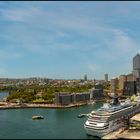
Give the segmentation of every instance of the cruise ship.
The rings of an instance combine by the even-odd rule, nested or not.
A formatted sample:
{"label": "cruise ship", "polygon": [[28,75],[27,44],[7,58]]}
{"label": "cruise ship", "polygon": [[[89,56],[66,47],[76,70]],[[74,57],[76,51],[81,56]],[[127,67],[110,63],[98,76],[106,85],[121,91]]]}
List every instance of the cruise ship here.
{"label": "cruise ship", "polygon": [[140,112],[140,96],[135,96],[135,101],[132,102],[130,99],[128,99],[123,102],[121,102],[119,101],[117,96],[114,96],[112,100],[112,102],[103,104],[103,106],[96,110],[91,112],[88,117],[87,121],[85,122],[84,127],[88,135],[96,136],[101,137],[102,137],[115,130],[116,130],[121,127],[124,126],[129,117],[132,116],[132,115]]}

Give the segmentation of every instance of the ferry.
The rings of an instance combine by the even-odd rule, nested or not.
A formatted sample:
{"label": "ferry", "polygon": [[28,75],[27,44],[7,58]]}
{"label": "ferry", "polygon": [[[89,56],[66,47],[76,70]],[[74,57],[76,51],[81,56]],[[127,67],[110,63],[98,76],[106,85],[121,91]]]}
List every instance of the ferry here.
{"label": "ferry", "polygon": [[80,114],[76,117],[80,118],[85,117],[90,115],[88,114]]}
{"label": "ferry", "polygon": [[98,137],[102,137],[113,131],[114,131],[125,125],[128,120],[128,117],[136,113],[139,113],[140,111],[140,96],[136,96],[136,100],[137,99],[135,102],[131,102],[131,100],[129,99],[125,100],[125,102],[119,102],[117,95],[116,98],[114,95],[112,102],[108,103],[104,103],[103,106],[98,109],[91,112],[88,117],[87,121],[85,122],[84,127],[88,135],[96,136]]}
{"label": "ferry", "polygon": [[42,116],[33,116],[32,119],[44,119],[44,117]]}

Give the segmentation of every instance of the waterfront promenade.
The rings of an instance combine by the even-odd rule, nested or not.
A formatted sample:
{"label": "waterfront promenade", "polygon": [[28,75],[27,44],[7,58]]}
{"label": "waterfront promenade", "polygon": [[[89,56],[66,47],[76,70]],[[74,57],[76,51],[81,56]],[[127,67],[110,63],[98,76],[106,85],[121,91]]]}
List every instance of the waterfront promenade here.
{"label": "waterfront promenade", "polygon": [[[39,104],[33,103],[35,104],[31,103],[24,103],[20,104],[14,103],[4,102],[0,102],[0,109],[11,109],[26,108],[53,108],[57,109],[58,108],[69,108],[76,107],[80,106],[87,105],[87,103],[78,103],[74,104],[64,105],[50,104]],[[88,104],[90,104],[89,102]]]}
{"label": "waterfront promenade", "polygon": [[122,128],[120,128],[120,129],[108,134],[109,135],[107,135],[101,138],[104,139],[140,139],[140,131],[138,130],[130,130]]}
{"label": "waterfront promenade", "polygon": [[138,130],[125,130],[125,131],[119,134],[118,134],[116,138],[119,139],[140,139],[140,131]]}

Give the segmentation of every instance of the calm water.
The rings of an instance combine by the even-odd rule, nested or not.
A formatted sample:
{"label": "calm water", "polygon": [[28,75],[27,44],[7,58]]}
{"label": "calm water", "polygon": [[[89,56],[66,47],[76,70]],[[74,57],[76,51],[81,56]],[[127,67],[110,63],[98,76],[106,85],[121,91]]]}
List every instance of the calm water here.
{"label": "calm water", "polygon": [[[102,101],[93,105],[88,105],[80,107],[75,108],[63,109],[18,109],[4,110],[0,110],[0,139],[4,139],[8,138],[13,139],[61,139],[93,139],[93,137],[91,136],[87,136],[83,126],[87,118],[77,118],[77,115],[84,113],[88,113],[102,105]],[[40,115],[44,116],[44,120],[33,120],[31,119],[33,115]]]}

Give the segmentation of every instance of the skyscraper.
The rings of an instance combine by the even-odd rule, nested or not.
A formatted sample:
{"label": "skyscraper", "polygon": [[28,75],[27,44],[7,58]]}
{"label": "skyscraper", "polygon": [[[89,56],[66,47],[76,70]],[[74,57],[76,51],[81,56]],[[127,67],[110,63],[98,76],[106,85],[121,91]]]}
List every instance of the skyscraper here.
{"label": "skyscraper", "polygon": [[108,74],[105,74],[105,82],[108,82]]}
{"label": "skyscraper", "polygon": [[111,82],[111,92],[116,93],[116,91],[118,87],[118,78],[113,77],[113,79],[112,77],[110,84]]}
{"label": "skyscraper", "polygon": [[131,73],[127,75],[126,76],[126,81],[124,83],[124,94],[127,95],[132,96],[130,95],[136,94],[137,90],[136,88],[137,84],[136,86],[136,80],[135,76]]}
{"label": "skyscraper", "polygon": [[140,55],[138,53],[133,59],[133,74],[136,78],[140,78]]}
{"label": "skyscraper", "polygon": [[137,55],[133,57],[133,72],[129,74],[125,75],[121,75],[119,78],[119,90],[123,90],[125,95],[129,95],[130,96],[137,93],[138,92],[140,92],[140,56],[138,53]]}
{"label": "skyscraper", "polygon": [[87,75],[84,75],[84,80],[87,81]]}
{"label": "skyscraper", "polygon": [[126,81],[126,75],[120,75],[119,78],[119,90],[124,90],[124,84]]}
{"label": "skyscraper", "polygon": [[137,54],[133,59],[133,75],[135,76],[136,80],[136,91],[139,92],[140,92],[140,54]]}

